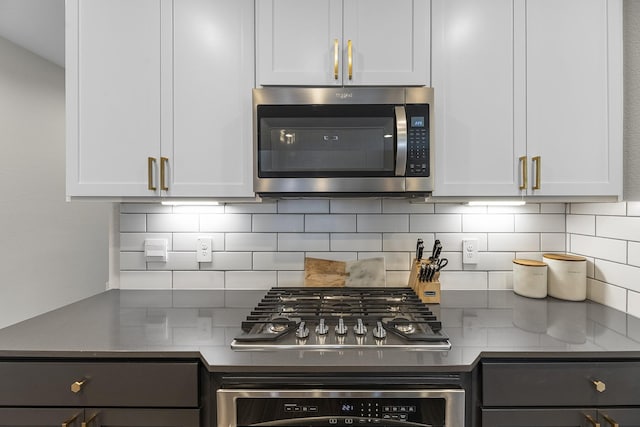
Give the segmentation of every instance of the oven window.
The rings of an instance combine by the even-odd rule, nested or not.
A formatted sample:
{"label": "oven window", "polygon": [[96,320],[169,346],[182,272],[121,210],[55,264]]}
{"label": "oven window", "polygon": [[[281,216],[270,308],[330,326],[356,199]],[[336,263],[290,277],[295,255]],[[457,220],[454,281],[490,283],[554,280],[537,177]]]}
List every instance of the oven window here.
{"label": "oven window", "polygon": [[395,126],[393,106],[260,106],[258,110],[258,169],[260,177],[346,177],[393,176],[395,169]]}

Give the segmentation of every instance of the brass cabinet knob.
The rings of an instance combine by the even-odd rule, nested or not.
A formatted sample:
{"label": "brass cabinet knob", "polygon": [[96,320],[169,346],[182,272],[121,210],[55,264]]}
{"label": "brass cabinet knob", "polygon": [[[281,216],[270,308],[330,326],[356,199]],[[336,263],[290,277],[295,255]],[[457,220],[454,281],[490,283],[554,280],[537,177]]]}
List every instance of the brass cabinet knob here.
{"label": "brass cabinet knob", "polygon": [[591,427],[600,427],[600,424],[590,415],[586,414],[584,415],[587,422]]}
{"label": "brass cabinet knob", "polygon": [[618,423],[613,419],[606,414],[602,414],[602,418],[604,418],[605,422],[608,423],[609,427],[619,427],[619,423]]}
{"label": "brass cabinet knob", "polygon": [[606,385],[604,382],[597,380],[593,380],[592,382],[598,392],[602,393],[603,392],[606,390]]}
{"label": "brass cabinet knob", "polygon": [[83,386],[86,382],[88,380],[84,379],[80,381],[74,381],[76,382],[72,383],[70,388],[73,393],[77,393],[80,392]]}

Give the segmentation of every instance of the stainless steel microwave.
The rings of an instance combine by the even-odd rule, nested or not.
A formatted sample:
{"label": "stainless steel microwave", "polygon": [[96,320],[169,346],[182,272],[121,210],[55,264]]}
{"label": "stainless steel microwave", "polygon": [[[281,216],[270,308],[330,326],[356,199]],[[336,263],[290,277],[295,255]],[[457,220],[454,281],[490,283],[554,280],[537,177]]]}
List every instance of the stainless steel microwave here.
{"label": "stainless steel microwave", "polygon": [[426,195],[432,191],[434,166],[433,127],[433,89],[426,87],[358,87],[328,88],[268,87],[253,90],[254,125],[254,191],[264,196],[308,196],[387,195],[391,196]]}

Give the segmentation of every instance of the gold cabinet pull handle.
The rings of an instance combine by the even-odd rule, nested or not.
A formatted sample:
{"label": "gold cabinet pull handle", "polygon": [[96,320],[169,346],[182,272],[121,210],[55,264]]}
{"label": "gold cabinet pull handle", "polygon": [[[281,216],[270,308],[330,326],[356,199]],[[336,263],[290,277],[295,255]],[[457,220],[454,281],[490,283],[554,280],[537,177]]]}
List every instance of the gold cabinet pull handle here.
{"label": "gold cabinet pull handle", "polygon": [[606,389],[606,384],[603,382],[599,380],[593,380],[592,382],[598,392],[601,393],[605,391]]}
{"label": "gold cabinet pull handle", "polygon": [[62,423],[61,426],[64,427],[68,427],[78,419],[79,414],[76,414],[70,418]]}
{"label": "gold cabinet pull handle", "polygon": [[534,156],[536,157],[532,157],[532,160],[535,164],[536,175],[535,176],[535,183],[533,187],[531,188],[534,190],[539,190],[540,188],[541,158],[540,156]]}
{"label": "gold cabinet pull handle", "polygon": [[160,172],[160,180],[161,190],[165,191],[170,189],[166,183],[166,167],[167,169],[169,159],[166,157],[161,157],[161,161],[160,163],[161,167]]}
{"label": "gold cabinet pull handle", "polygon": [[79,393],[82,389],[82,388],[87,381],[87,379],[84,379],[80,381],[75,381],[75,382],[71,384],[70,389],[73,393]]}
{"label": "gold cabinet pull handle", "polygon": [[158,190],[157,189],[157,188],[154,184],[153,175],[153,171],[155,167],[156,158],[152,157],[148,157],[148,189],[154,191]]}
{"label": "gold cabinet pull handle", "polygon": [[600,424],[596,421],[595,421],[591,415],[585,414],[585,418],[589,424],[593,427],[600,427]]}
{"label": "gold cabinet pull handle", "polygon": [[526,156],[522,156],[518,159],[521,165],[522,171],[522,181],[520,186],[519,187],[520,190],[526,190],[528,183],[527,159],[527,157]]}
{"label": "gold cabinet pull handle", "polygon": [[338,80],[339,76],[339,41],[338,39],[334,39],[334,70],[333,68],[334,74],[334,80]]}
{"label": "gold cabinet pull handle", "polygon": [[352,44],[352,40],[348,40],[348,79],[351,80],[353,79],[353,65]]}
{"label": "gold cabinet pull handle", "polygon": [[614,420],[612,418],[605,414],[601,414],[604,419],[609,425],[609,427],[619,427],[619,424]]}
{"label": "gold cabinet pull handle", "polygon": [[94,422],[99,413],[97,412],[90,417],[90,418],[85,421],[84,420],[81,424],[81,427],[89,427],[90,424]]}

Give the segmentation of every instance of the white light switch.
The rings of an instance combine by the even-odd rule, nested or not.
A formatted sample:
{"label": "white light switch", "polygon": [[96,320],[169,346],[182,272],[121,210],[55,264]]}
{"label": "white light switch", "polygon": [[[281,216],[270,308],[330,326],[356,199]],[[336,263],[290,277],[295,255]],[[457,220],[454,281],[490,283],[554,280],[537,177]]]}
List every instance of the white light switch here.
{"label": "white light switch", "polygon": [[197,245],[196,252],[197,262],[212,262],[212,238],[197,238]]}
{"label": "white light switch", "polygon": [[463,239],[463,264],[478,264],[478,239]]}
{"label": "white light switch", "polygon": [[165,239],[146,239],[144,245],[146,261],[167,262],[168,256],[168,241]]}

